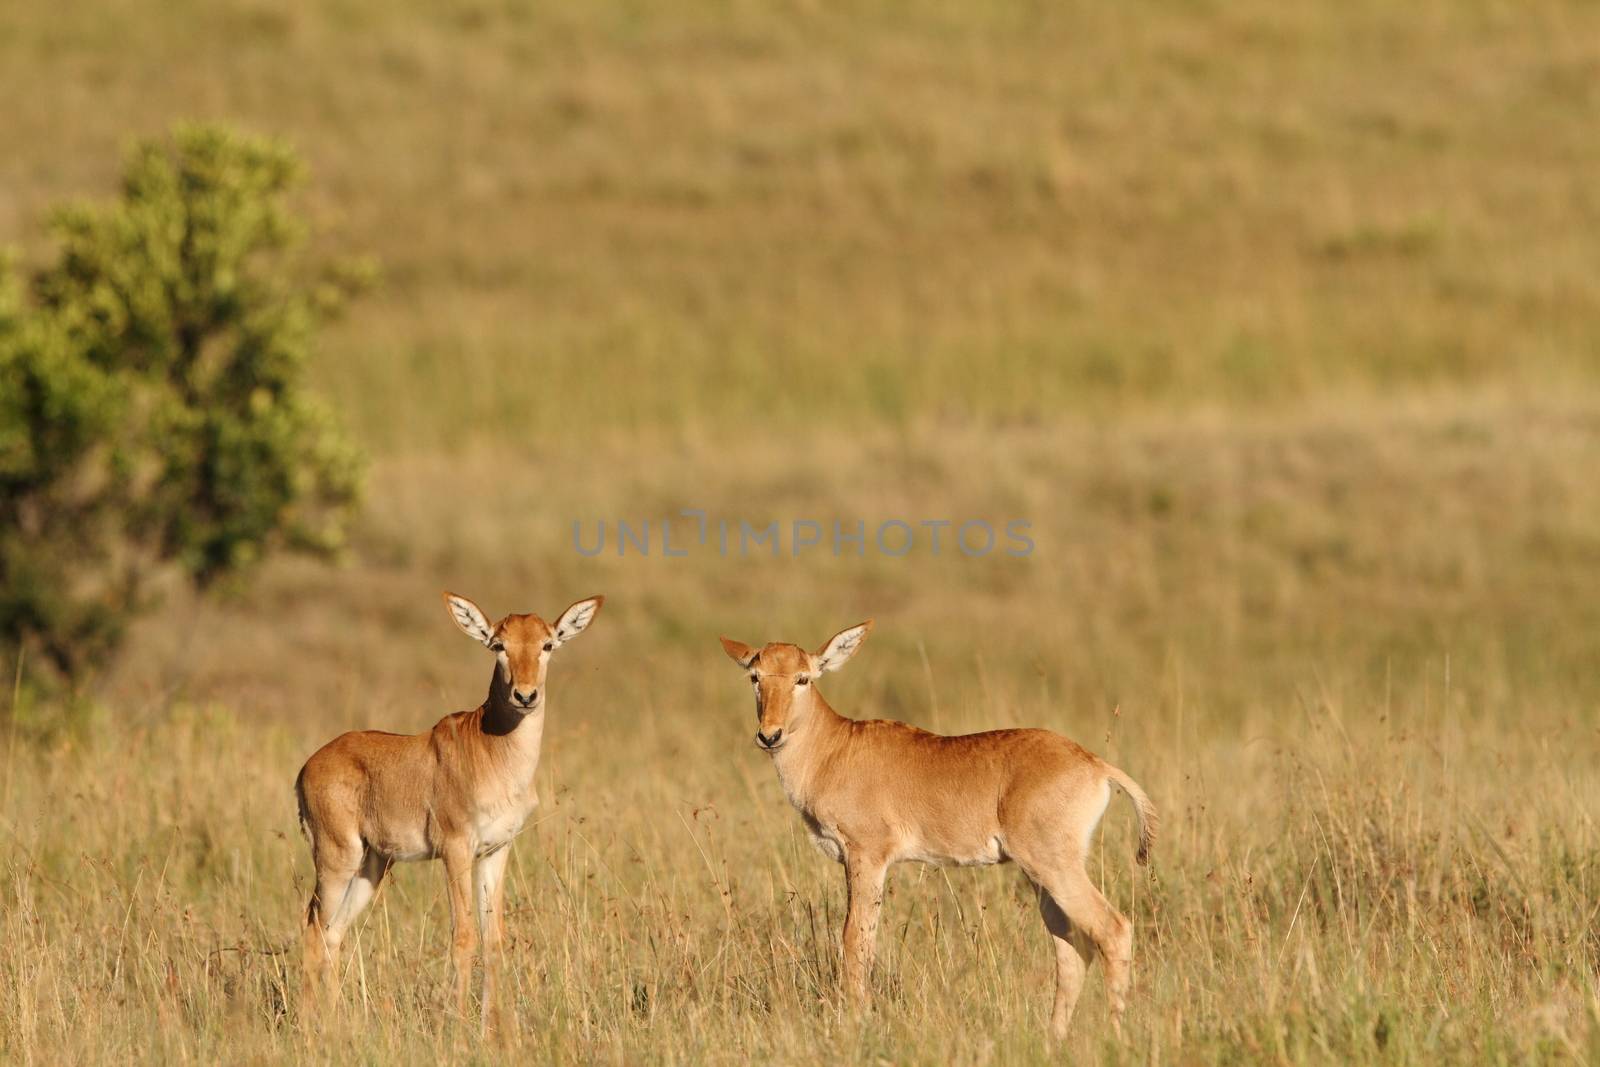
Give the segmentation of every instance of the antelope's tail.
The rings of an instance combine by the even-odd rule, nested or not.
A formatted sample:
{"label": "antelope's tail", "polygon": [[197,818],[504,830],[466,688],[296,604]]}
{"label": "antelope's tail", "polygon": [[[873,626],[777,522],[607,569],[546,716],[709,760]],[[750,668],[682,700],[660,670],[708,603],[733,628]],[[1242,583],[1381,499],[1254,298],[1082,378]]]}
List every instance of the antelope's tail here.
{"label": "antelope's tail", "polygon": [[1106,764],[1108,780],[1126,794],[1135,806],[1139,822],[1140,834],[1136,858],[1140,865],[1148,864],[1149,855],[1154,843],[1159,820],[1155,807],[1147,795],[1133,779],[1119,769]]}
{"label": "antelope's tail", "polygon": [[305,769],[303,766],[297,776],[294,787],[297,804],[299,824],[302,834],[308,842],[312,841],[309,825],[309,815],[304,786]]}
{"label": "antelope's tail", "polygon": [[[315,844],[309,825],[309,813],[304,785],[305,769],[303,766],[296,778],[294,790],[296,798],[300,830],[313,850],[313,865],[315,865]],[[313,872],[312,884],[313,888],[305,913],[305,924],[310,927],[317,923],[319,907],[316,876]]]}

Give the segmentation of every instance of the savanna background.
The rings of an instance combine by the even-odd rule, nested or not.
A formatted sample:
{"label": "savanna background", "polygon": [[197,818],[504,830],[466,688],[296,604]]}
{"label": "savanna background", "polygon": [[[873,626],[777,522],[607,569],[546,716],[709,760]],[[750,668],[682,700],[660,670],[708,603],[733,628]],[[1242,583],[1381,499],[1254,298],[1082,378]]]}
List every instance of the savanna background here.
{"label": "savanna background", "polygon": [[[877,618],[864,651],[823,689],[844,714],[901,718],[944,732],[1034,724],[1066,732],[1137,777],[1165,816],[1151,869],[1133,866],[1130,811],[1113,803],[1093,873],[1136,925],[1135,981],[1126,1043],[1111,1041],[1096,967],[1061,1059],[1118,1062],[1584,1062],[1600,1057],[1600,644],[1600,7],[1575,0],[1390,3],[919,4],[118,3],[0,7],[0,240],[45,259],[50,205],[113,194],[128,143],[201,118],[284,139],[310,168],[297,200],[321,247],[376,256],[383,281],[320,334],[310,376],[370,458],[365,505],[338,565],[285,556],[200,598],[177,581],[90,684],[66,693],[15,656],[0,743],[0,1058],[12,1063],[522,1060],[624,1063],[1042,1063],[1052,950],[1016,872],[900,868],[890,879],[871,1016],[842,1012],[835,989],[843,880],[810,845],[752,737],[750,696],[714,639],[821,641],[844,624]],[[343,1021],[314,1037],[297,1020],[298,931],[311,871],[290,788],[306,755],[347,728],[417,731],[483,698],[491,661],[444,617],[441,588],[473,595],[493,616],[607,594],[603,615],[554,661],[539,813],[511,860],[508,984],[518,1028],[496,1046],[447,1013],[447,908],[436,866],[400,867],[347,946]],[[579,556],[571,524],[668,519],[687,506],[734,520],[1031,519],[1033,555],[783,556]]]}

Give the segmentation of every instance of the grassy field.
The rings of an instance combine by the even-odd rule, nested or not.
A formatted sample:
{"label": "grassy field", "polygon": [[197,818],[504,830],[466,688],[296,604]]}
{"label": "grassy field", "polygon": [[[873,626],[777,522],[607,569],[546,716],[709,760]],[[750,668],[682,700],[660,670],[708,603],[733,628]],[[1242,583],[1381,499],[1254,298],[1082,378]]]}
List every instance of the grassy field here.
{"label": "grassy field", "polygon": [[[41,256],[46,205],[110,193],[122,144],[186,117],[223,117],[291,140],[313,167],[305,203],[329,249],[375,252],[386,283],[327,334],[316,376],[374,455],[369,503],[345,565],[276,561],[252,584],[199,603],[176,589],[80,703],[38,698],[25,661],[0,739],[0,1062],[527,1061],[629,1063],[1287,1063],[1594,1062],[1600,1050],[1600,254],[1600,8],[1582,2],[1088,5],[386,5],[350,0],[316,7],[243,2],[0,8],[0,237]],[[1065,1049],[1044,1048],[1052,953],[1029,892],[1015,871],[900,868],[890,878],[872,1015],[844,1012],[836,992],[843,881],[807,840],[752,735],[749,693],[715,636],[811,643],[871,615],[872,639],[824,691],[846,715],[898,717],[947,733],[1007,724],[1051,726],[1110,758],[1144,784],[1165,817],[1151,868],[1133,866],[1130,812],[1113,805],[1093,872],[1136,925],[1135,982],[1125,1043],[1111,1042],[1096,968]],[[500,1047],[448,1015],[447,908],[437,866],[400,868],[347,948],[343,1020],[315,1037],[297,1019],[297,933],[311,870],[290,787],[307,754],[346,728],[419,729],[482,698],[491,662],[444,618],[439,589],[469,593],[494,615],[607,594],[605,613],[553,666],[539,817],[512,857],[509,980],[517,1026]],[[668,521],[687,507],[735,522],[1030,521],[1032,555],[854,555],[578,554],[572,523]]]}

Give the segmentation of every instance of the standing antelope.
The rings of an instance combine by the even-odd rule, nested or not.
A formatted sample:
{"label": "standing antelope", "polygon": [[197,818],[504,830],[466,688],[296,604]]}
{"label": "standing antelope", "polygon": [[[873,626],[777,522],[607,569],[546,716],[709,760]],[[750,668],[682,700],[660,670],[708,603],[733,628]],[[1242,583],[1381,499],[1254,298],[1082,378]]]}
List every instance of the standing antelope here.
{"label": "standing antelope", "polygon": [[451,916],[456,1008],[464,1016],[477,933],[473,921],[474,899],[484,947],[484,1026],[495,1014],[495,978],[503,935],[503,877],[511,843],[537,804],[535,781],[544,724],[546,671],[551,653],[588,627],[604,600],[598,596],[575,602],[551,625],[536,615],[509,615],[493,626],[473,601],[446,592],[444,602],[458,628],[497,654],[488,696],[477,709],[447,715],[426,733],[409,736],[368,730],[343,734],[312,754],[295,781],[301,822],[312,848],[316,882],[306,913],[303,946],[305,973],[302,1007],[310,1009],[314,987],[321,985],[330,1004],[336,997],[335,975],[340,944],[351,923],[370,902],[389,867],[397,861],[444,859]]}
{"label": "standing antelope", "polygon": [[840,668],[854,655],[873,624],[869,621],[839,632],[814,654],[792,644],[772,643],[758,649],[724,637],[720,639],[728,655],[748,672],[756,698],[757,744],[771,756],[781,783],[819,849],[845,866],[848,905],[843,940],[844,980],[852,999],[865,1003],[887,867],[899,861],[985,866],[1014,859],[1040,892],[1040,909],[1055,946],[1056,986],[1051,1023],[1052,1037],[1065,1036],[1090,961],[1103,957],[1113,1025],[1119,1031],[1130,978],[1132,931],[1130,922],[1105,900],[1085,869],[1092,834],[1108,805],[1113,784],[1132,798],[1140,821],[1139,863],[1147,862],[1157,816],[1149,798],[1129,776],[1059,734],[1039,729],[1011,729],[944,737],[896,721],[853,721],[837,714],[812,684],[820,674]]}

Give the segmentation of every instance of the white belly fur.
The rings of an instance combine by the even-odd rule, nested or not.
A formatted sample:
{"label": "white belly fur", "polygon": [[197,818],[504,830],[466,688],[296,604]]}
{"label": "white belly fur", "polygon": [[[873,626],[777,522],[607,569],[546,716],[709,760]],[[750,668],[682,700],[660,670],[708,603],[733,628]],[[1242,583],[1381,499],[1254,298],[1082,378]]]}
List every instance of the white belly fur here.
{"label": "white belly fur", "polygon": [[[1007,862],[1009,858],[999,837],[992,837],[970,852],[952,854],[927,848],[918,842],[904,842],[891,858],[891,862],[916,862],[940,866],[986,866]],[[809,816],[805,816],[804,821],[814,846],[825,855],[837,862],[844,863],[845,855],[842,840],[834,829]]]}
{"label": "white belly fur", "polygon": [[951,854],[914,847],[903,852],[899,858],[903,861],[917,862],[941,866],[983,866],[1004,863],[1008,858],[999,837],[995,837],[983,842],[980,848],[958,854]]}

